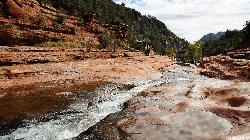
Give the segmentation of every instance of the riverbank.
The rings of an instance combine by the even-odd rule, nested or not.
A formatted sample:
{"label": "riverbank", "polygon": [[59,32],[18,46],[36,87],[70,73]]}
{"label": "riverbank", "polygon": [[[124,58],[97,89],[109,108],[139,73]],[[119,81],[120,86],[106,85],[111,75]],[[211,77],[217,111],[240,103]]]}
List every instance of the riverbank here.
{"label": "riverbank", "polygon": [[[93,102],[94,97],[99,98],[99,88],[108,84],[115,83],[123,85],[120,93],[124,89],[128,90],[133,87],[134,84],[139,85],[147,81],[159,78],[166,69],[171,69],[176,66],[174,62],[163,56],[144,56],[139,55],[135,56],[132,56],[103,59],[89,59],[76,61],[60,62],[49,62],[44,64],[40,63],[34,64],[21,64],[9,66],[4,66],[0,67],[1,73],[0,86],[1,84],[0,101],[0,106],[3,111],[0,113],[1,123],[0,121],[1,135],[3,135],[14,133],[20,128],[21,134],[31,138],[34,137],[35,133],[26,132],[21,128],[26,128],[36,124],[44,122],[44,126],[46,126],[48,121],[52,121],[59,116],[67,117],[68,112],[78,119],[86,119],[86,117],[79,117],[79,111],[81,113],[88,114],[86,109],[89,105],[94,106],[100,99],[94,99],[98,101]],[[108,91],[105,93],[105,100],[112,97],[110,90],[113,86],[102,89]],[[55,130],[60,132],[61,126],[52,126],[56,124],[48,124],[55,128]],[[78,132],[70,132],[76,134],[85,130],[85,126]],[[90,121],[89,125],[94,125],[95,121]],[[13,134],[14,139],[19,134]],[[56,138],[61,137],[61,132]],[[103,119],[104,115],[97,119]],[[100,111],[96,111],[99,113],[104,113]],[[107,115],[111,112],[107,111]],[[116,107],[119,108],[119,103]],[[92,108],[88,111],[93,111]],[[134,95],[130,94],[129,97]],[[86,125],[87,129],[89,126]]]}
{"label": "riverbank", "polygon": [[[171,60],[167,57],[154,55],[155,56],[148,56],[148,57],[132,53],[130,57],[119,57],[107,59],[99,59],[73,60],[65,62],[53,62],[33,64],[23,64],[8,66],[4,66],[0,67],[0,88],[3,89],[10,87],[21,85],[25,85],[37,83],[42,83],[49,82],[60,83],[60,81],[71,80],[77,81],[78,80],[86,80],[99,81],[97,80],[116,82],[122,82],[124,83],[135,80],[147,80],[159,77],[162,70],[167,69],[175,66],[175,62]],[[0,95],[4,95],[4,92],[1,92]],[[108,55],[107,53],[103,56]]]}
{"label": "riverbank", "polygon": [[176,69],[166,72],[161,79],[164,82],[158,86],[149,88],[124,104],[124,109],[120,112],[111,114],[107,117],[77,137],[76,139],[99,139],[114,140],[127,139],[144,140],[145,138],[150,139],[172,139],[176,140],[183,139],[234,139],[238,139],[247,140],[250,136],[250,113],[249,109],[250,105],[250,82],[241,82],[213,79],[193,74],[192,69],[188,68],[176,68]]}
{"label": "riverbank", "polygon": [[[1,134],[0,139],[69,139],[74,137],[76,139],[106,139],[110,140],[129,139],[143,139],[146,137],[151,139],[231,139],[248,138],[250,129],[250,114],[249,110],[250,104],[249,98],[250,94],[249,83],[235,80],[222,80],[205,77],[199,74],[199,70],[195,68],[178,66],[175,62],[163,56],[152,55],[150,56],[144,56],[135,52],[126,53],[122,52],[123,56],[117,55],[113,58],[106,54],[102,54],[100,59],[96,58],[87,58],[83,60],[70,60],[41,63],[29,64],[16,64],[9,66],[4,66],[0,67],[0,83],[1,88],[0,97],[0,106],[4,111],[0,112],[1,122]],[[34,53],[34,60],[38,58]]]}

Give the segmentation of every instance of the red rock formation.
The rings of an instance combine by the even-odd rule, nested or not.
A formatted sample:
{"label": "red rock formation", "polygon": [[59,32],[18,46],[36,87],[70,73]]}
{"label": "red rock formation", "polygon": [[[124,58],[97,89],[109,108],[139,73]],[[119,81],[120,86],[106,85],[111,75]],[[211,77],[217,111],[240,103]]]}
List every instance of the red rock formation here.
{"label": "red rock formation", "polygon": [[[0,46],[27,45],[36,45],[36,44],[48,41],[61,41],[63,42],[68,41],[79,42],[83,45],[90,42],[87,40],[91,40],[91,45],[95,46],[99,44],[97,34],[87,31],[87,27],[78,27],[76,23],[77,23],[79,18],[59,13],[57,10],[52,7],[46,5],[40,4],[35,0],[6,0],[0,3],[0,15],[7,15],[3,17],[0,16]],[[96,28],[101,27],[97,24],[95,24],[99,22],[95,20],[93,22],[89,21],[96,26],[92,28]],[[58,20],[63,20],[59,24]]]}
{"label": "red rock formation", "polygon": [[8,15],[18,18],[27,18],[31,16],[34,16],[37,11],[38,10],[33,10],[37,8],[33,8],[29,5],[34,4],[32,5],[37,4],[39,4],[35,1],[31,0],[6,0],[6,1],[5,5],[7,9]]}
{"label": "red rock formation", "polygon": [[237,51],[229,52],[225,55],[226,56],[222,55],[208,57],[203,59],[200,65],[202,67],[201,74],[211,77],[217,77],[223,79],[238,79],[246,81],[250,81],[250,48],[246,49],[240,50]]}

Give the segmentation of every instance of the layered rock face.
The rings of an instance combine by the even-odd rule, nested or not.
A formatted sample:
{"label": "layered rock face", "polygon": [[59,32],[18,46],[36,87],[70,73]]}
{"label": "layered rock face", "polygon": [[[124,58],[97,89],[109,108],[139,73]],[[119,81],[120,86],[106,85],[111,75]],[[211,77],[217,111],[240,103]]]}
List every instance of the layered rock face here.
{"label": "layered rock face", "polygon": [[84,43],[87,37],[92,38],[96,42],[97,39],[95,35],[85,31],[85,28],[76,26],[77,18],[63,14],[59,14],[57,10],[51,7],[41,4],[34,0],[7,0],[0,3],[1,12],[3,16],[0,19],[1,32],[0,33],[0,46],[7,45],[34,45],[42,42],[51,41],[76,41]]}
{"label": "layered rock face", "polygon": [[[14,47],[0,47],[0,67],[3,66],[9,66],[31,64],[35,64],[54,63],[70,61],[76,61],[90,59],[107,59],[111,58],[128,57],[139,56],[143,56],[143,52],[131,52],[122,50],[120,51],[115,52],[103,51],[97,49],[93,49],[91,52],[87,52],[86,48],[77,48],[63,47],[65,48],[59,47],[36,47],[20,46],[16,46]],[[71,45],[73,44],[69,44],[67,45]]]}
{"label": "layered rock face", "polygon": [[210,57],[204,58],[200,65],[202,69],[201,72],[201,74],[211,77],[217,77],[223,79],[237,79],[246,81],[250,81],[250,48],[246,48],[248,49],[245,49],[229,52],[225,55],[212,56]]}
{"label": "layered rock face", "polygon": [[38,15],[43,13],[45,14],[52,15],[56,15],[57,10],[54,8],[53,7],[41,4],[40,4],[35,0],[3,0],[2,5],[4,6],[2,6],[6,15],[9,16],[13,17],[11,18],[27,19],[34,18],[38,16]]}
{"label": "layered rock face", "polygon": [[38,4],[36,1],[28,0],[30,1],[25,0],[21,1],[17,0],[6,0],[5,3],[4,3],[8,10],[8,15],[9,15],[20,18],[27,18],[33,14],[35,14],[36,11],[35,10],[31,10],[30,6],[27,5],[29,4],[34,6]]}

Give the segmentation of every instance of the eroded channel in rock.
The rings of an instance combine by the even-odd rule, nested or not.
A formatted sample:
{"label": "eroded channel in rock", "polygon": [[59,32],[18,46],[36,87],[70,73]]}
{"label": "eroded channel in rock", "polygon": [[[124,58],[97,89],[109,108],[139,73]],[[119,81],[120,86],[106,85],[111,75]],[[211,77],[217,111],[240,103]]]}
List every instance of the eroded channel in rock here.
{"label": "eroded channel in rock", "polygon": [[[157,86],[151,87],[145,90],[125,104],[125,108],[120,112],[110,115],[74,139],[92,139],[103,140],[101,139],[114,140],[126,139],[130,140],[159,139],[159,140],[168,139],[178,140],[181,139],[193,139],[197,140],[210,139],[226,139],[245,138],[250,130],[249,115],[249,105],[250,88],[248,82],[240,82],[215,79],[193,74],[191,68],[183,67],[165,72],[160,80],[164,83]],[[232,107],[232,102],[238,104]],[[242,102],[241,98],[244,98],[244,102]],[[234,99],[241,99],[235,101]]]}

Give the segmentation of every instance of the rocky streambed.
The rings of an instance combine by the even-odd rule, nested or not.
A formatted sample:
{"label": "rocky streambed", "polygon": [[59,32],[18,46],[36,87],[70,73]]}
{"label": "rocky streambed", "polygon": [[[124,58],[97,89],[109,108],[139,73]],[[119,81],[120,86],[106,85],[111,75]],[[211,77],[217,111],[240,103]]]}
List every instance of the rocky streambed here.
{"label": "rocky streambed", "polygon": [[90,128],[74,139],[115,140],[125,139],[144,140],[151,140],[156,139],[163,140],[167,139],[176,140],[188,139],[193,140],[216,139],[235,139],[250,140],[250,134],[250,82],[242,82],[221,80],[209,78],[194,74],[192,69],[188,67],[181,67],[165,72],[159,80],[161,83],[160,85],[156,85],[145,90],[124,104],[124,109],[121,111],[107,116],[106,118]]}
{"label": "rocky streambed", "polygon": [[[57,98],[53,97],[54,101],[60,102],[65,105],[55,107],[57,104],[54,102],[50,105],[51,104],[47,102],[53,102],[49,100],[50,96],[46,94],[44,99],[40,96],[36,96],[29,100],[24,100],[20,99],[22,103],[27,105],[22,108],[22,112],[27,114],[23,117],[18,112],[14,115],[19,115],[19,120],[13,119],[10,120],[6,119],[6,120],[9,125],[1,125],[1,134],[0,139],[65,139],[69,139],[77,136],[98,122],[103,119],[108,115],[120,111],[122,108],[122,104],[144,90],[155,85],[159,85],[162,81],[152,80],[147,81],[134,81],[131,85],[127,85],[116,83],[107,83],[103,82],[97,83],[89,83],[86,85],[83,84],[73,88],[68,89],[64,88],[64,92],[55,91],[58,93],[52,93],[54,95],[62,96]],[[34,106],[35,112],[30,111],[30,106],[26,104],[32,105],[43,102],[48,105],[43,107],[41,103],[41,108]],[[36,117],[27,115],[28,114],[35,114],[40,116]],[[47,112],[51,110],[51,113],[44,113],[43,110],[44,108]],[[41,99],[40,102],[34,99],[36,97]],[[25,107],[29,108],[25,113]],[[4,108],[8,108],[8,106],[4,106]],[[23,96],[24,99],[28,97]],[[12,125],[15,124],[20,124],[18,125]],[[6,118],[9,116],[4,116]],[[63,100],[59,100],[62,98]],[[11,107],[8,109],[12,109]]]}
{"label": "rocky streambed", "polygon": [[161,71],[175,67],[175,63],[166,57],[156,56],[144,57],[146,56],[136,56],[132,57],[105,59],[89,59],[82,61],[63,62],[40,64],[31,64],[27,65],[23,64],[1,67],[0,72],[0,105],[1,109],[0,116],[0,139],[67,139],[75,137],[88,128],[104,118],[109,114],[122,110],[122,104],[140,92],[154,85],[159,84],[158,78],[162,75]]}
{"label": "rocky streambed", "polygon": [[[188,67],[175,66],[168,69],[158,69],[160,70],[153,79],[126,79],[126,84],[119,82],[106,82],[98,81],[90,83],[80,83],[70,80],[57,85],[50,83],[46,85],[35,86],[34,84],[26,89],[32,95],[39,95],[40,102],[32,98],[28,100],[19,99],[24,105],[20,112],[25,112],[25,107],[27,107],[26,114],[19,119],[19,125],[14,125],[12,129],[4,129],[1,125],[1,134],[0,139],[86,139],[106,139],[110,140],[129,139],[178,139],[245,139],[249,139],[250,125],[250,83],[246,82],[222,80],[205,77],[194,73],[195,69]],[[6,103],[9,102],[10,91],[7,96],[4,93],[0,100],[6,99]],[[26,90],[21,88],[20,97],[24,97],[21,93]],[[6,111],[17,107],[7,108],[3,105]],[[6,116],[14,113],[10,111]],[[15,111],[13,116],[18,115]],[[49,106],[42,106],[49,103]],[[9,122],[15,122],[15,119]],[[53,101],[48,98],[52,97]],[[17,99],[16,92],[14,94]],[[32,112],[29,110],[37,110]],[[34,89],[34,92],[29,91]],[[122,79],[117,80],[122,81]]]}

